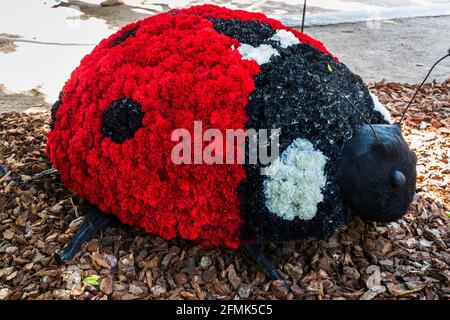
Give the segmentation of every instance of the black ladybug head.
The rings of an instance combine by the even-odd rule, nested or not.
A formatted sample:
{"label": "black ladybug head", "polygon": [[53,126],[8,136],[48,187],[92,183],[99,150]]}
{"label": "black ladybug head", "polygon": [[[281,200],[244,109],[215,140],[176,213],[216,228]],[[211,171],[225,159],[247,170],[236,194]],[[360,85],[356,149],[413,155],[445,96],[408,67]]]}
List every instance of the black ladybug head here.
{"label": "black ladybug head", "polygon": [[345,199],[352,210],[362,217],[371,220],[385,222],[393,221],[404,216],[414,196],[416,183],[416,165],[417,159],[415,153],[409,149],[402,135],[400,125],[388,125],[380,124],[371,126],[365,125],[361,126],[351,139],[344,146],[341,167],[341,186]]}

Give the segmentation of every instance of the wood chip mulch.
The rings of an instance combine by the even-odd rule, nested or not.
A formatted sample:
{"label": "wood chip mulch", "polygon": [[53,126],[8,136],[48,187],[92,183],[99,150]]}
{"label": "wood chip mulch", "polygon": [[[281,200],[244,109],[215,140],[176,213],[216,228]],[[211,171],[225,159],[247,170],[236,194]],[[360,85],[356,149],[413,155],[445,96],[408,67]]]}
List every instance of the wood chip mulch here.
{"label": "wood chip mulch", "polygon": [[[288,292],[280,282],[272,282],[240,251],[235,252],[219,248],[206,250],[190,243],[178,240],[169,242],[125,226],[110,227],[91,240],[72,261],[59,266],[52,256],[56,249],[62,248],[80,224],[87,204],[63,187],[57,174],[31,181],[31,176],[51,167],[45,153],[48,114],[9,113],[0,115],[0,162],[9,172],[5,175],[0,172],[0,299],[253,299],[450,299],[450,283],[449,219],[450,211],[450,79],[442,84],[430,83],[422,89],[404,122],[404,132],[408,143],[418,154],[418,192],[409,212],[402,220],[387,224],[367,223],[356,218],[344,227],[342,231],[326,241],[308,240],[282,245],[266,245],[266,252],[287,281],[292,284],[292,292]],[[412,95],[416,85],[378,82],[369,86],[397,119]]]}

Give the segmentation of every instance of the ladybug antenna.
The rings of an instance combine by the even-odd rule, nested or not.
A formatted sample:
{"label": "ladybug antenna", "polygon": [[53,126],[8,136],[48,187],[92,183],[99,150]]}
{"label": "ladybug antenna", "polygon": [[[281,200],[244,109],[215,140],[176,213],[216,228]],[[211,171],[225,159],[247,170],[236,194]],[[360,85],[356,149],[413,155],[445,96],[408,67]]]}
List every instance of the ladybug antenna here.
{"label": "ladybug antenna", "polygon": [[354,110],[358,112],[359,114],[365,121],[370,127],[376,139],[378,144],[380,144],[380,141],[373,126],[370,121],[358,107],[349,99],[345,96],[342,92],[338,91],[341,96],[348,101],[351,106],[352,106]]}
{"label": "ladybug antenna", "polygon": [[305,17],[306,7],[306,0],[304,0],[303,8],[302,17],[301,31],[303,34],[304,28]]}
{"label": "ladybug antenna", "polygon": [[433,66],[431,67],[426,76],[422,82],[416,90],[414,94],[403,113],[398,124],[401,126],[401,124],[405,116],[407,111],[411,105],[415,98],[418,92],[424,84],[427,79],[435,67],[436,66],[443,60],[448,57],[450,57],[450,49],[449,49],[447,54],[439,59],[439,60],[435,62]]}

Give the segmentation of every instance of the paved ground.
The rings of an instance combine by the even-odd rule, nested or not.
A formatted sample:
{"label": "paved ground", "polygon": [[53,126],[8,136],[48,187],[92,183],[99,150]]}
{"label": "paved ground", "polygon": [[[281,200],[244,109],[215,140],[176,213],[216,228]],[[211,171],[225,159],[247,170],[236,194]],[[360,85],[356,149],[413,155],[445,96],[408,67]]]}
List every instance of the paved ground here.
{"label": "paved ground", "polygon": [[[366,82],[372,82],[384,79],[395,82],[420,83],[428,70],[435,61],[446,53],[450,47],[450,17],[435,17],[433,18],[422,18],[388,21],[381,22],[378,28],[368,28],[365,23],[310,27],[305,28],[305,32],[323,41],[327,47],[355,72],[361,75]],[[429,79],[435,79],[440,82],[450,78],[450,58],[436,67]]]}
{"label": "paved ground", "polygon": [[[347,22],[364,22],[368,20],[395,19],[429,16],[437,16],[446,14],[450,14],[450,1],[445,0],[335,0],[307,0],[308,18],[305,24],[312,25],[319,25],[340,23]],[[285,24],[292,25],[300,25],[304,0],[210,0],[208,1],[200,0],[124,0],[125,4],[136,12],[140,12],[146,14],[154,14],[174,8],[184,7],[201,4],[208,3],[224,6],[234,9],[241,9],[262,12],[272,17],[282,20]],[[85,0],[82,2],[87,2],[93,4],[98,4],[103,0]]]}
{"label": "paved ground", "polygon": [[[450,0],[444,0],[331,0],[307,0],[307,18],[305,22],[308,25],[321,25],[330,24],[373,21],[391,19],[400,19],[416,17],[450,15]],[[209,3],[228,7],[234,9],[263,12],[269,16],[281,20],[285,25],[295,26],[300,25],[304,0],[207,0],[124,0],[125,4],[134,12],[145,14],[154,14],[174,8],[186,7],[200,4]],[[103,0],[84,0],[83,3],[98,4]],[[76,1],[70,1],[73,5]],[[117,21],[111,23],[117,24]]]}
{"label": "paved ground", "polygon": [[[67,2],[35,0],[18,0],[0,2],[0,79],[0,112],[15,110],[28,110],[39,106],[48,107],[43,101],[51,102],[55,100],[61,87],[84,55],[90,52],[95,44],[125,24],[177,6],[186,6],[206,1],[183,0],[179,1],[155,0],[126,0],[126,5],[109,8],[99,7],[100,0],[73,1]],[[323,41],[330,50],[367,82],[382,80],[416,83],[420,82],[430,65],[450,47],[450,1],[434,0],[421,1],[375,0],[348,1],[344,0],[308,0],[305,32]],[[236,0],[228,1],[213,0],[207,2],[262,12],[277,17],[292,25],[298,25],[303,0],[281,0],[259,1]],[[450,76],[450,61],[435,70],[431,78],[443,81]],[[445,16],[382,20],[396,16],[404,17],[441,14]],[[51,7],[56,3],[60,5],[55,8]],[[356,23],[345,22],[364,21]]]}

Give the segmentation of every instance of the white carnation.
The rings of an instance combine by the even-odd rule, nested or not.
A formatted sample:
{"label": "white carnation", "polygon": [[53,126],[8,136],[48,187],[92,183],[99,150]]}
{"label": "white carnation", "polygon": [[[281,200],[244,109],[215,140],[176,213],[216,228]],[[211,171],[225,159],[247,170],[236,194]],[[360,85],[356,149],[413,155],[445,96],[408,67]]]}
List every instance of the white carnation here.
{"label": "white carnation", "polygon": [[237,51],[242,55],[242,59],[250,60],[254,60],[258,65],[261,65],[269,62],[272,56],[279,55],[278,51],[270,45],[266,44],[259,45],[257,48],[248,44],[241,44]]}
{"label": "white carnation", "polygon": [[283,30],[277,30],[275,34],[271,39],[272,40],[279,42],[282,48],[286,48],[292,45],[300,43],[299,39],[291,32],[286,30],[281,29]]}
{"label": "white carnation", "polygon": [[[256,47],[248,44],[242,43],[238,49],[239,53],[242,55],[242,59],[253,60],[260,65],[270,62],[270,59],[274,56],[278,56],[279,52],[272,46],[268,44],[262,44]],[[277,30],[275,34],[269,39],[274,41],[279,42],[282,48],[286,48],[292,45],[300,43],[298,39],[292,32],[284,30]],[[231,48],[234,49],[234,47]]]}
{"label": "white carnation", "polygon": [[369,94],[371,95],[374,105],[374,110],[380,112],[384,119],[390,123],[392,123],[391,121],[391,117],[390,113],[385,106],[382,105],[377,96],[372,93]]}
{"label": "white carnation", "polygon": [[326,177],[324,170],[327,159],[322,152],[314,149],[312,144],[308,140],[299,138],[294,140],[290,146],[273,162],[265,169],[265,173],[268,177],[264,183],[264,190],[266,198],[266,205],[271,212],[286,220],[292,221],[295,217],[305,220],[311,219],[316,215],[317,209],[317,204],[323,201],[322,189],[326,184]]}

